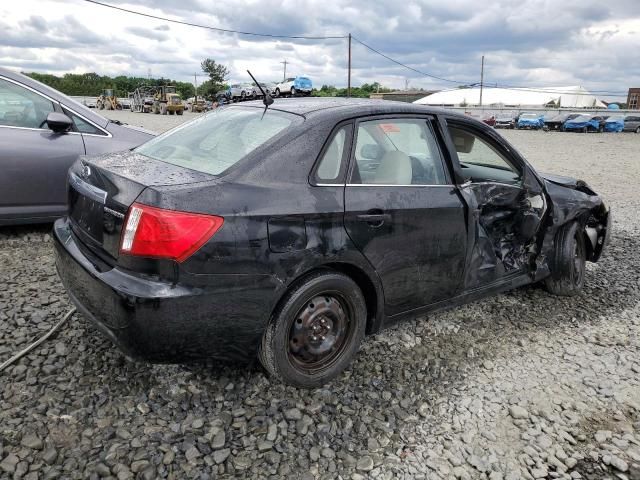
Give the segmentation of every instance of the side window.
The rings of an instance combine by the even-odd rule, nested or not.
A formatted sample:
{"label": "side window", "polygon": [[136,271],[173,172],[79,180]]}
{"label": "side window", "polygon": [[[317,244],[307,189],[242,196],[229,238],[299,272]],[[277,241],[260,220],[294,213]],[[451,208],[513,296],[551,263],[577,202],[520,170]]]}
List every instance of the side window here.
{"label": "side window", "polygon": [[338,129],[334,134],[331,140],[325,149],[317,165],[315,173],[315,180],[319,183],[341,183],[341,177],[346,165],[346,157],[348,152],[346,151],[347,141],[351,134],[353,127],[349,124]]}
{"label": "side window", "polygon": [[103,131],[97,128],[77,115],[74,114],[65,108],[63,108],[64,113],[72,119],[74,123],[75,127],[75,131],[82,133],[98,135],[106,135]]}
{"label": "side window", "polygon": [[52,102],[41,96],[21,86],[5,80],[0,79],[0,125],[30,128],[46,128],[45,122],[49,113],[54,111],[54,106]]}
{"label": "side window", "polygon": [[355,184],[416,185],[440,185],[447,184],[447,179],[442,158],[435,135],[427,119],[386,119],[361,122],[358,126],[355,154],[355,164],[352,171],[350,183]]}
{"label": "side window", "polygon": [[490,143],[468,128],[449,126],[449,131],[459,159],[464,177],[474,182],[497,182],[517,185],[521,183],[521,175],[519,169],[508,160],[506,156]]}

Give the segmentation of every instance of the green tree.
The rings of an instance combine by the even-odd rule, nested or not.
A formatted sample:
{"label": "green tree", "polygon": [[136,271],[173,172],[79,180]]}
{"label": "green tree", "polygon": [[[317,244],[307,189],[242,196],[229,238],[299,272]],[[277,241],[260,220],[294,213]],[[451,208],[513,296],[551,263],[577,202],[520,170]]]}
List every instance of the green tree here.
{"label": "green tree", "polygon": [[199,93],[209,96],[213,95],[217,92],[225,87],[225,82],[228,80],[230,73],[226,66],[223,65],[210,58],[207,58],[201,62],[201,67],[203,71],[209,75],[209,80],[203,83],[201,92],[199,87]]}

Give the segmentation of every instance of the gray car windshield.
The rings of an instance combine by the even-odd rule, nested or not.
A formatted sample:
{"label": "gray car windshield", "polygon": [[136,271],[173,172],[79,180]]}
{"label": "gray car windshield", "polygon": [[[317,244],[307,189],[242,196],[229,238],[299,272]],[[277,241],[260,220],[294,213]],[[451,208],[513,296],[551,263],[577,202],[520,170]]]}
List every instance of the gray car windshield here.
{"label": "gray car windshield", "polygon": [[161,135],[135,149],[139,153],[158,160],[202,172],[217,175],[222,173],[295,122],[301,121],[299,116],[269,109],[262,118],[263,109],[247,107],[229,107],[216,110]]}

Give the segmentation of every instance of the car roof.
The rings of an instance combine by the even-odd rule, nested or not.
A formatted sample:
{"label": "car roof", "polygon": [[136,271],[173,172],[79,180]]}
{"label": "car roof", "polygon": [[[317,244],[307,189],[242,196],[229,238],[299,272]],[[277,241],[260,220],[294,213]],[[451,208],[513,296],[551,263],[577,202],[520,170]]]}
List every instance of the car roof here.
{"label": "car roof", "polygon": [[109,120],[69,97],[61,92],[50,87],[25,75],[0,66],[0,76],[16,81],[41,93],[64,105],[85,117],[94,123],[104,128],[109,122]]}
{"label": "car roof", "polygon": [[[445,114],[451,116],[465,117],[460,114],[446,111],[441,108],[396,101],[357,98],[325,97],[311,97],[307,98],[276,98],[270,109],[282,111],[307,117],[339,117],[348,118],[353,116],[370,115],[379,115],[399,113],[432,114]],[[229,108],[245,106],[264,108],[264,104],[259,100],[230,106]]]}

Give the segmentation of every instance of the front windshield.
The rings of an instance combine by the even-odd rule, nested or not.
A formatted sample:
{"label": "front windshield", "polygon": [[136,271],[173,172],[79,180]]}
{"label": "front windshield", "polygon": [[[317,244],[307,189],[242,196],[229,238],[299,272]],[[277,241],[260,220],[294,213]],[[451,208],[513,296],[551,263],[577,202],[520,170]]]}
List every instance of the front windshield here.
{"label": "front windshield", "polygon": [[527,114],[523,114],[519,117],[522,119],[536,119],[540,117],[536,114],[532,114],[528,113]]}
{"label": "front windshield", "polygon": [[617,122],[624,121],[624,117],[622,116],[611,116],[605,121],[610,122]]}
{"label": "front windshield", "polygon": [[136,152],[161,161],[198,171],[215,175],[219,175],[260,146],[273,138],[293,123],[301,121],[298,116],[280,111],[269,110],[263,115],[262,109],[247,107],[231,107],[215,110],[195,120],[167,132],[155,138],[135,149]]}

